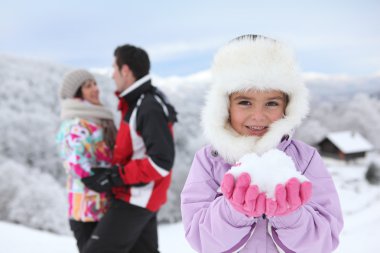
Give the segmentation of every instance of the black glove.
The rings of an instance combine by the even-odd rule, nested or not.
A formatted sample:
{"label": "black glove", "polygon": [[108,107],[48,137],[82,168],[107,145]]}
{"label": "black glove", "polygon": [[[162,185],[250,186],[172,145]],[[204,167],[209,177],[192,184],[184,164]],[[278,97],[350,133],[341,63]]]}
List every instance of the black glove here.
{"label": "black glove", "polygon": [[85,186],[97,192],[107,192],[111,190],[113,186],[120,186],[124,185],[124,183],[119,173],[119,168],[118,166],[114,166],[110,168],[99,167],[95,167],[91,168],[91,170],[94,174],[94,175],[84,178],[81,179]]}

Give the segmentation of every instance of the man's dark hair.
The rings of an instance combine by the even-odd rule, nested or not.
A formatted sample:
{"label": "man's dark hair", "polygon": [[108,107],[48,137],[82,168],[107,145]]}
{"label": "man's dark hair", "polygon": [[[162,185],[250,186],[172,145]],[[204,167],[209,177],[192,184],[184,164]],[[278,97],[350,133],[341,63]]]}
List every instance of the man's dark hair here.
{"label": "man's dark hair", "polygon": [[125,63],[131,70],[137,80],[148,74],[150,69],[150,62],[149,57],[146,51],[142,49],[129,44],[125,44],[127,45],[120,46],[115,49],[114,54],[116,61],[116,63],[119,69],[120,70]]}

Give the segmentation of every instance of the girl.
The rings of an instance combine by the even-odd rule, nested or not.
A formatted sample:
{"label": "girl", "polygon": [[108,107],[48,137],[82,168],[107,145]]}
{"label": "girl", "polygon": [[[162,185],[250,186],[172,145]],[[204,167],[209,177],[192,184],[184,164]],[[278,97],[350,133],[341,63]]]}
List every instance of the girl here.
{"label": "girl", "polygon": [[90,175],[91,167],[98,166],[106,167],[111,165],[111,150],[114,144],[116,131],[113,121],[113,117],[111,111],[101,105],[99,98],[99,91],[94,76],[86,70],[76,70],[69,73],[65,76],[60,88],[60,94],[62,110],[61,115],[62,122],[57,137],[57,142],[59,146],[60,155],[63,161],[63,165],[67,173],[67,183],[69,207],[68,215],[71,229],[77,241],[77,245],[80,252],[87,241],[90,237],[99,220],[105,212],[107,203],[105,194],[98,193],[91,190],[84,186],[81,179]]}
{"label": "girl", "polygon": [[[209,253],[220,252],[272,252],[323,253],[332,252],[338,245],[338,237],[343,225],[341,210],[337,193],[331,177],[327,171],[318,152],[312,147],[291,138],[293,130],[308,113],[308,93],[303,83],[290,50],[276,40],[254,35],[245,35],[235,39],[218,51],[214,59],[212,70],[213,82],[202,113],[202,123],[205,135],[211,144],[199,150],[196,154],[181,196],[181,211],[187,240],[196,251]],[[310,188],[294,179],[276,189],[276,199],[270,199],[251,188],[249,174],[243,174],[235,180],[225,173],[243,156],[250,153],[263,154],[273,148],[283,151],[287,156],[291,157],[297,170],[308,179]],[[279,188],[286,197],[281,199],[287,203],[280,203]],[[286,209],[280,210],[281,204]]]}

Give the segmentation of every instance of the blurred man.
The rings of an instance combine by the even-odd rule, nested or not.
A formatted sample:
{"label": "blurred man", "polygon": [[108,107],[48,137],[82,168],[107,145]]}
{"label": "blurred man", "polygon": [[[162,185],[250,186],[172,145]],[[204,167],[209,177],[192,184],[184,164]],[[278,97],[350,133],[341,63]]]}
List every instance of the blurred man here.
{"label": "blurred man", "polygon": [[113,155],[113,169],[93,168],[94,175],[83,180],[88,187],[99,192],[111,192],[111,203],[109,209],[95,230],[85,249],[85,253],[110,252],[134,252],[138,253],[151,252],[158,252],[157,220],[156,214],[159,209],[166,201],[175,154],[172,128],[176,118],[176,113],[174,109],[167,101],[162,92],[152,85],[149,73],[150,65],[149,57],[143,49],[130,45],[124,45],[116,48],[115,53],[113,78],[116,84],[116,93],[119,99],[119,104],[118,108],[121,112],[121,120]]}

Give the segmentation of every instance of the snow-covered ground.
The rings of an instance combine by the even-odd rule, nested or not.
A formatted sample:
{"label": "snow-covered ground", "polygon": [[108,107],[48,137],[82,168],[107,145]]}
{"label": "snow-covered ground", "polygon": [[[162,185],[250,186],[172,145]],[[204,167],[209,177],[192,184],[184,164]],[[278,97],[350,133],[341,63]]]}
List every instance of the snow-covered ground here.
{"label": "snow-covered ground", "polygon": [[[371,253],[378,252],[378,241],[380,237],[380,217],[379,213],[380,209],[380,186],[374,186],[370,185],[366,182],[364,177],[367,163],[365,160],[348,164],[330,159],[324,159],[327,165],[334,178],[340,197],[345,219],[345,226],[341,236],[341,243],[339,247],[335,252],[340,253]],[[18,225],[0,222],[0,252],[22,253],[26,252],[33,253],[76,253],[75,241],[72,237],[55,235],[50,233],[35,230]],[[181,223],[176,224],[166,225],[159,225],[159,235],[160,251],[163,253],[172,253],[176,252],[187,253],[194,252],[187,243],[184,237],[184,231]]]}
{"label": "snow-covered ground", "polygon": [[[56,235],[51,233],[31,229],[23,226],[2,222],[0,222],[0,252],[15,253],[77,253],[76,243],[73,237]],[[165,225],[160,225],[159,230],[159,237],[160,253],[178,253],[176,252],[187,253],[194,253],[194,251],[188,246],[184,237],[184,233],[182,224],[178,223],[177,224]]]}
{"label": "snow-covered ground", "polygon": [[[368,162],[363,160],[356,163],[349,163],[341,162],[331,159],[325,159],[325,162],[334,179],[340,198],[344,216],[345,225],[341,237],[341,242],[338,248],[335,252],[340,253],[357,253],[355,252],[372,253],[379,252],[378,241],[380,237],[380,208],[380,186],[369,185],[365,179],[365,173],[367,168]],[[368,160],[374,159],[374,156],[370,157]]]}

